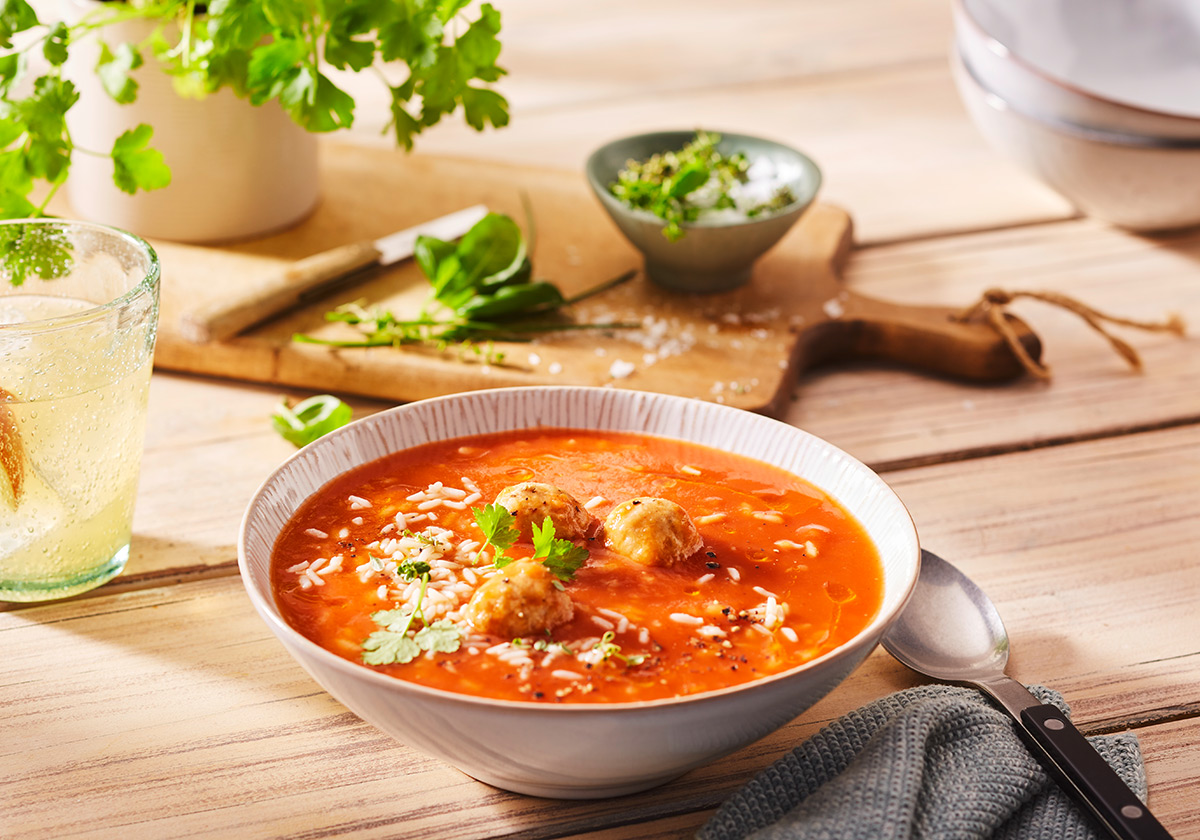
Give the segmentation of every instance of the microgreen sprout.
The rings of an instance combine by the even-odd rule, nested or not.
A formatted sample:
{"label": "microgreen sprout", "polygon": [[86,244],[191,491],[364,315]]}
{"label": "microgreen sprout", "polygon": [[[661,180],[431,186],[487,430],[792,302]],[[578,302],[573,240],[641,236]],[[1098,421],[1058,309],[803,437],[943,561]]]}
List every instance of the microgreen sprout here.
{"label": "microgreen sprout", "polygon": [[645,654],[622,654],[620,645],[615,642],[615,632],[607,631],[595,644],[592,649],[600,652],[604,661],[615,659],[622,662],[627,666],[632,667],[640,665],[646,660]]}

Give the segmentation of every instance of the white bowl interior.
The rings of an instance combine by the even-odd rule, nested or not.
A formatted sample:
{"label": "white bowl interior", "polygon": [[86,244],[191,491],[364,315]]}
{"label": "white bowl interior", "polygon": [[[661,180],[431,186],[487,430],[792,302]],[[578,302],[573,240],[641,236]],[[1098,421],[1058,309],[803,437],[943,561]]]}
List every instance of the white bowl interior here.
{"label": "white bowl interior", "polygon": [[974,0],[963,0],[970,14],[992,36],[1014,54],[1049,75],[1092,94],[1135,107],[1192,118],[1200,118],[1200,5],[1193,0]]}

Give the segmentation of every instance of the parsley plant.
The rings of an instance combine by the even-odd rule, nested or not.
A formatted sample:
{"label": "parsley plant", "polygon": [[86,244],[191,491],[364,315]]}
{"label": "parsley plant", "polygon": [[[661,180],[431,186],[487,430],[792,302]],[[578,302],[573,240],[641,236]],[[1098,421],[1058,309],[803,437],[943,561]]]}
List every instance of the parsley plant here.
{"label": "parsley plant", "polygon": [[[390,119],[387,129],[399,145],[411,150],[415,136],[460,108],[467,123],[477,130],[509,123],[507,100],[488,86],[505,73],[499,66],[501,16],[493,4],[471,0],[269,0],[210,0],[199,14],[196,0],[125,0],[103,3],[74,23],[41,19],[27,0],[1,0],[0,5],[0,217],[42,216],[52,195],[66,179],[74,151],[112,157],[115,185],[127,192],[160,188],[170,182],[169,162],[150,146],[153,130],[144,123],[118,137],[111,149],[77,149],[67,128],[66,115],[79,99],[79,91],[61,72],[73,45],[90,36],[100,41],[99,60],[95,70],[107,94],[119,104],[135,101],[139,89],[133,71],[151,61],[170,76],[179,95],[197,97],[227,87],[256,106],[276,99],[295,122],[312,132],[327,132],[351,126],[357,103],[325,72],[330,68],[356,73],[374,67],[388,92]],[[135,18],[153,23],[151,34],[139,43],[109,43],[105,27]],[[46,199],[35,205],[30,197],[37,181],[50,185]],[[18,84],[35,63],[43,66],[30,85]]]}

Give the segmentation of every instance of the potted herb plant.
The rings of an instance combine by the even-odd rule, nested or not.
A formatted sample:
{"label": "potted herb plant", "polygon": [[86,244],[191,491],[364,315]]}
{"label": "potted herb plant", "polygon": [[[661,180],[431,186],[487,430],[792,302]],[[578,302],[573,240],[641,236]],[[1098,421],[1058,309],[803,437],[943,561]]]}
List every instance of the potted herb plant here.
{"label": "potted herb plant", "polygon": [[316,135],[349,127],[355,119],[355,99],[334,81],[335,72],[369,72],[388,88],[391,119],[386,130],[407,150],[420,132],[458,110],[476,130],[508,123],[507,101],[489,86],[505,73],[498,67],[500,14],[491,4],[469,0],[214,0],[204,5],[191,0],[60,0],[58,16],[26,0],[0,0],[0,218],[44,215],[50,198],[66,184],[75,213],[147,235],[186,241],[207,241],[252,235],[283,226],[305,215],[316,201]]}

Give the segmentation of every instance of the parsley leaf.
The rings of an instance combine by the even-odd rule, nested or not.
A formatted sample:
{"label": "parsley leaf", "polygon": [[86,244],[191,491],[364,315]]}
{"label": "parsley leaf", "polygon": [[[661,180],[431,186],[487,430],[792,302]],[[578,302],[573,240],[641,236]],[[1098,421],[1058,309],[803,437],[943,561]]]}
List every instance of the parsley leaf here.
{"label": "parsley leaf", "polygon": [[111,154],[114,162],[114,182],[123,191],[132,194],[138,189],[150,190],[165,187],[171,182],[171,172],[164,162],[162,152],[147,147],[154,130],[144,123],[124,132],[114,141]]}
{"label": "parsley leaf", "polygon": [[403,664],[410,662],[422,651],[417,641],[405,633],[382,630],[373,633],[362,643],[364,663],[372,665]]}
{"label": "parsley leaf", "polygon": [[498,569],[512,562],[512,558],[506,556],[504,552],[514,544],[519,536],[519,531],[514,527],[515,516],[502,506],[493,503],[481,508],[472,508],[472,513],[485,538],[481,550],[489,545],[495,548],[494,564]]}
{"label": "parsley leaf", "polygon": [[115,54],[103,40],[100,44],[100,57],[96,66],[96,71],[104,89],[114,101],[123,105],[135,101],[139,84],[131,77],[131,72],[144,64],[142,56],[132,45],[125,43],[118,45]]}
{"label": "parsley leaf", "polygon": [[24,31],[38,25],[39,21],[33,8],[24,0],[1,0],[0,5],[0,48],[10,49],[13,45],[11,39],[14,34]]}
{"label": "parsley leaf", "polygon": [[414,640],[422,650],[448,653],[457,651],[461,645],[462,633],[458,626],[448,619],[440,619],[425,627],[415,634]]}
{"label": "parsley leaf", "polygon": [[[32,277],[50,279],[63,276],[71,270],[73,243],[61,228],[53,225],[39,224],[9,224],[0,226],[0,278],[6,278],[14,286],[19,286]],[[1,202],[4,196],[0,195]]]}
{"label": "parsley leaf", "polygon": [[555,529],[552,521],[547,515],[540,529],[536,523],[532,523],[533,542],[535,550],[534,559],[541,559],[543,564],[560,580],[569,582],[574,579],[575,572],[585,562],[589,555],[588,549],[576,545],[569,540],[555,538]]}

